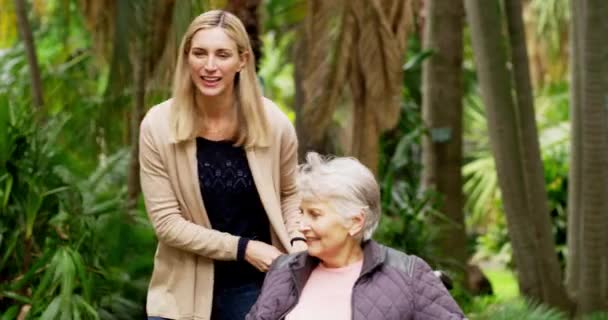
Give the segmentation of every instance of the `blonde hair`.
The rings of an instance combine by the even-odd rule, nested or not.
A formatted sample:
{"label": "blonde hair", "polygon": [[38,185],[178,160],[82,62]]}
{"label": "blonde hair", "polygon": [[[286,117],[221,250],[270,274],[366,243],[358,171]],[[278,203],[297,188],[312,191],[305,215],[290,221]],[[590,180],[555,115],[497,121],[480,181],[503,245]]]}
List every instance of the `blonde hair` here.
{"label": "blonde hair", "polygon": [[299,166],[299,173],[296,180],[299,194],[301,199],[317,201],[326,201],[331,204],[342,217],[346,220],[362,212],[365,220],[362,232],[358,237],[363,241],[370,239],[378,225],[381,214],[380,197],[379,187],[372,172],[355,158],[347,157],[323,157],[314,151],[306,154],[306,162]]}
{"label": "blonde hair", "polygon": [[247,148],[255,146],[266,146],[268,142],[268,123],[260,88],[258,84],[255,69],[255,60],[248,35],[241,21],[234,15],[228,12],[220,10],[213,10],[204,13],[195,18],[189,26],[182,40],[179,51],[174,78],[173,91],[173,99],[170,114],[170,126],[172,134],[172,140],[177,143],[196,138],[199,128],[196,120],[202,116],[197,112],[195,98],[196,88],[191,78],[188,62],[188,56],[190,52],[192,40],[197,31],[219,27],[236,43],[239,56],[248,53],[248,60],[244,67],[235,77],[235,96],[237,113],[238,128],[235,145],[242,145]]}

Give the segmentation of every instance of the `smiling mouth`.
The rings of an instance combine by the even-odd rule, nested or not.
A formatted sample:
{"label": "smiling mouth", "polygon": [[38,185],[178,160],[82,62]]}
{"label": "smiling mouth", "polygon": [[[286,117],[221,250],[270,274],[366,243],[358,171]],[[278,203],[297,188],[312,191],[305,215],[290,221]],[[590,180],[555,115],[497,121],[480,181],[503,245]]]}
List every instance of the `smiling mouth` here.
{"label": "smiling mouth", "polygon": [[219,82],[222,78],[220,77],[201,76],[200,76],[204,83],[211,85],[213,85]]}

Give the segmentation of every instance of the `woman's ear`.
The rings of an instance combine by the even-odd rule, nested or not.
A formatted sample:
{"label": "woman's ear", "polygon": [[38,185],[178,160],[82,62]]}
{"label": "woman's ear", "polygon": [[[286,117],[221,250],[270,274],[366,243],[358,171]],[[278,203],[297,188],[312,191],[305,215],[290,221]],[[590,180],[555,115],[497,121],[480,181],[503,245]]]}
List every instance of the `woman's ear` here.
{"label": "woman's ear", "polygon": [[250,59],[250,55],[248,51],[244,51],[240,56],[240,62],[238,71],[240,72],[245,66],[249,61]]}
{"label": "woman's ear", "polygon": [[365,217],[363,213],[364,212],[359,212],[358,214],[351,218],[352,219],[352,223],[350,227],[349,228],[349,232],[350,236],[355,236],[362,232],[365,224]]}

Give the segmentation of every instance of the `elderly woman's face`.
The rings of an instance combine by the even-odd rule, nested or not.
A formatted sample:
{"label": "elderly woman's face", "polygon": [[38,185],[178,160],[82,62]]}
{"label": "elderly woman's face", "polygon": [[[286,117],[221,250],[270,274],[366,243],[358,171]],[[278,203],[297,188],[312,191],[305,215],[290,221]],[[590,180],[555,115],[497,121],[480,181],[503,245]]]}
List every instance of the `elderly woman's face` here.
{"label": "elderly woman's face", "polygon": [[308,247],[308,253],[322,260],[336,256],[346,245],[350,241],[356,241],[351,235],[352,221],[345,221],[345,218],[335,211],[334,207],[327,201],[320,201],[302,200],[300,207],[303,214],[301,230],[306,239]]}

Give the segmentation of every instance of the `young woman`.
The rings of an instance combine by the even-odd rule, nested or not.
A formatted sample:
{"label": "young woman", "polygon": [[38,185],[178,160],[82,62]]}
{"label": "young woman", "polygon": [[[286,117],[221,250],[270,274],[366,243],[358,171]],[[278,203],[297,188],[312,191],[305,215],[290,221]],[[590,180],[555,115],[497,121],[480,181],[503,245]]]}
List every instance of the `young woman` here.
{"label": "young woman", "polygon": [[147,211],[159,239],[147,300],[147,312],[151,319],[243,319],[259,293],[267,267],[282,253],[306,250],[306,245],[298,228],[300,218],[295,187],[295,176],[297,168],[297,141],[294,128],[285,115],[269,100],[262,97],[257,82],[252,51],[247,34],[240,20],[228,12],[217,10],[204,13],[193,20],[182,40],[176,68],[172,98],[150,109],[141,124],[140,137],[141,183]]}

